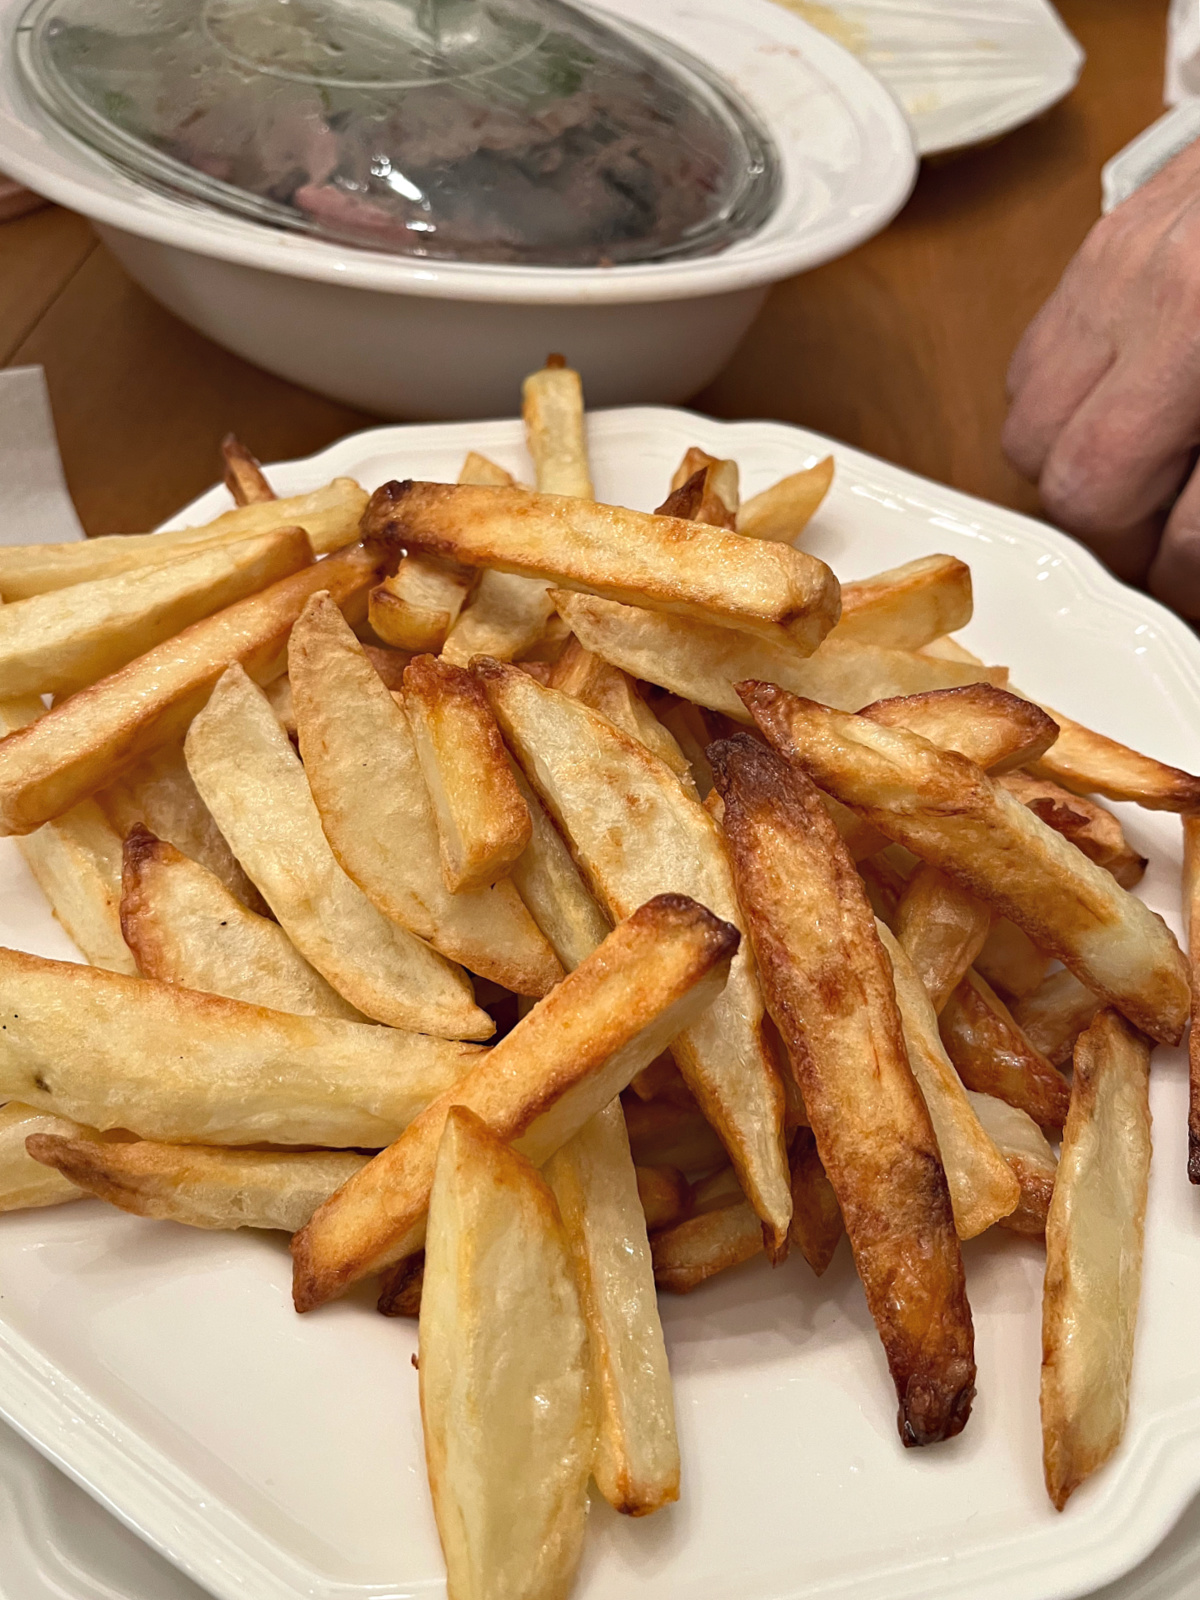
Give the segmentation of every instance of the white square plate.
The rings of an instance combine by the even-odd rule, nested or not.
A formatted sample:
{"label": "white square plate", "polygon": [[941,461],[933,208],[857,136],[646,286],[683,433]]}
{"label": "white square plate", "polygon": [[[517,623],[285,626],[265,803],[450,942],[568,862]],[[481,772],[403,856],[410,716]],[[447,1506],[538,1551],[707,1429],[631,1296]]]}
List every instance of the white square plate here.
{"label": "white square plate", "polygon": [[[1011,1236],[974,1241],[965,1251],[977,1332],[980,1394],[967,1432],[951,1444],[905,1453],[896,1437],[894,1396],[846,1249],[819,1284],[798,1259],[775,1272],[756,1262],[662,1308],[678,1396],[684,1479],[682,1504],[639,1523],[594,1506],[578,1600],[934,1600],[1067,1600],[1126,1571],[1162,1537],[1200,1483],[1200,1199],[1185,1181],[1185,1071],[1181,1052],[1156,1052],[1153,1091],[1156,1131],[1141,1325],[1129,1431],[1118,1457],[1057,1516],[1042,1490],[1037,1406],[1041,1249]],[[424,1481],[411,1324],[378,1318],[365,1294],[302,1319],[291,1312],[287,1243],[279,1236],[214,1235],[129,1218],[88,1202],[0,1220],[0,1413],[153,1544],[224,1600],[388,1600],[445,1593],[441,1562]],[[1043,525],[976,501],[798,429],[767,423],[725,424],[679,412],[645,409],[597,414],[590,423],[598,495],[638,507],[654,506],[684,449],[693,443],[740,460],[748,493],[834,449],[838,481],[804,542],[849,579],[937,550],[963,556],[975,572],[976,617],[965,638],[987,658],[1013,666],[1015,682],[1121,739],[1192,770],[1200,769],[1200,646],[1181,621],[1114,582],[1085,551]],[[299,492],[344,471],[371,487],[393,476],[453,477],[468,446],[528,475],[518,422],[505,422],[378,429],[270,473],[280,491]],[[10,843],[0,841],[0,942],[59,957],[73,954]],[[1178,929],[1179,819],[1121,808],[1128,835],[1152,860],[1140,893]],[[228,504],[215,489],[182,515],[199,522]]]}

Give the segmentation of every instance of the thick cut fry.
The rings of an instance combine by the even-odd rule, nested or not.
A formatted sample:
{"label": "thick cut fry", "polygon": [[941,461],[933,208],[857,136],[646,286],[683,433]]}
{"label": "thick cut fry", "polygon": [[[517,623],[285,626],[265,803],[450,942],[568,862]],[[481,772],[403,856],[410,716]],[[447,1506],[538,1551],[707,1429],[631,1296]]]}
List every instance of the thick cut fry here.
{"label": "thick cut fry", "polygon": [[36,723],[0,741],[0,833],[28,833],[111,781],[139,758],[179,737],[208,698],[216,681],[231,664],[238,661],[255,681],[269,681],[283,669],[288,634],[310,594],[324,588],[339,605],[349,606],[362,599],[377,573],[379,553],[358,545],[307,568],[202,621],[57,706]]}
{"label": "thick cut fry", "polygon": [[1061,729],[1054,746],[1031,767],[1032,772],[1081,795],[1098,794],[1110,800],[1134,802],[1146,809],[1185,812],[1200,806],[1200,778],[1139,753],[1046,707]]}
{"label": "thick cut fry", "polygon": [[468,978],[373,905],[339,866],[326,840],[301,762],[273,715],[264,695],[238,666],[225,673],[188,732],[185,747],[189,768],[200,792],[229,843],[296,948],[343,997],[365,1015],[394,1026],[451,1038],[490,1038],[495,1024],[474,1002]]}
{"label": "thick cut fry", "polygon": [[976,972],[969,972],[944,1006],[939,1018],[940,1035],[950,1058],[967,1088],[994,1095],[1029,1114],[1041,1127],[1062,1127],[1069,1106],[1069,1087],[1062,1075],[1032,1044],[998,996]]}
{"label": "thick cut fry", "polygon": [[970,568],[963,562],[948,555],[930,555],[842,587],[842,615],[832,638],[912,650],[970,622],[973,608]]}
{"label": "thick cut fry", "polygon": [[1060,1511],[1073,1491],[1111,1456],[1121,1440],[1127,1414],[1141,1278],[1144,1225],[1151,1151],[1148,1042],[1111,1009],[1098,1016],[1076,1045],[1072,1098],[1046,1230],[1047,1261],[1043,1304],[1041,1404],[1045,1482],[1052,1502]]}
{"label": "thick cut fry", "polygon": [[837,620],[839,604],[838,582],[825,564],[803,553],[683,519],[660,517],[565,496],[517,490],[409,482],[389,482],[376,492],[362,524],[365,532],[395,546],[555,583],[559,588],[592,590],[619,600],[752,632],[802,651],[812,651]]}
{"label": "thick cut fry", "polygon": [[1188,1173],[1191,1183],[1200,1183],[1200,816],[1184,816],[1183,821],[1183,910],[1186,926],[1192,987],[1191,1033],[1189,1039],[1189,1066]]}
{"label": "thick cut fry", "polygon": [[461,1079],[484,1053],[479,1047],[329,1018],[300,1017],[176,987],[0,949],[0,980],[9,1017],[0,1033],[0,1094],[102,1130],[125,1128],[143,1138],[175,1143],[230,1144],[271,1143],[377,1148],[394,1139],[424,1107]]}
{"label": "thick cut fry", "polygon": [[831,455],[811,467],[781,480],[741,504],[737,520],[737,531],[754,538],[791,543],[803,530],[826,496],[834,478],[834,461]]}
{"label": "thick cut fry", "polygon": [[278,924],[245,908],[212,873],[139,826],[125,840],[121,926],[142,976],[276,1010],[363,1022],[369,1020],[343,999],[301,955]]}
{"label": "thick cut fry", "polygon": [[394,574],[387,578],[370,594],[368,615],[371,626],[388,645],[415,652],[440,651],[474,585],[477,574],[471,570],[424,556],[412,555],[402,558]]}
{"label": "thick cut fry", "polygon": [[295,1304],[308,1311],[343,1292],[351,1283],[420,1249],[437,1148],[450,1106],[464,1104],[539,1165],[547,1159],[710,1003],[725,983],[738,940],[738,932],[686,897],[663,895],[616,927],[595,953],[536,1005],[453,1092],[434,1102],[411,1129],[332,1198],[293,1241]]}
{"label": "thick cut fry", "polygon": [[1017,770],[1001,778],[1002,786],[1050,827],[1065,837],[1094,862],[1109,871],[1122,887],[1131,888],[1141,880],[1148,862],[1128,844],[1120,823],[1115,815],[1095,802],[1073,794],[1054,783]]}
{"label": "thick cut fry", "polygon": [[599,1405],[599,1446],[592,1472],[603,1495],[617,1511],[634,1516],[646,1515],[679,1498],[680,1463],[671,1380],[657,1302],[647,1227],[619,1100],[600,1111],[548,1160],[543,1173],[557,1201],[575,1263],[590,1338]]}
{"label": "thick cut fry", "polygon": [[[733,925],[741,927],[741,913],[719,832],[705,809],[687,795],[666,765],[588,708],[562,694],[540,686],[514,668],[488,662],[476,663],[510,748],[566,836],[596,895],[615,921],[655,894],[667,891],[689,894]],[[772,1049],[764,1028],[763,1004],[749,947],[743,943],[724,993],[700,1022],[672,1042],[672,1052],[700,1106],[725,1143],[745,1191],[769,1232],[768,1251],[774,1255],[784,1248],[791,1207],[783,1134],[784,1098]]]}
{"label": "thick cut fry", "polygon": [[40,1111],[18,1102],[0,1106],[0,1213],[55,1205],[83,1198],[83,1190],[58,1171],[44,1166],[28,1153],[25,1139],[37,1135],[55,1135],[72,1140],[86,1136],[90,1132],[73,1121]]}
{"label": "thick cut fry", "polygon": [[910,879],[896,907],[894,931],[928,995],[935,1013],[939,1013],[974,961],[986,939],[992,920],[988,907],[933,868],[922,864]]}
{"label": "thick cut fry", "polygon": [[611,923],[598,906],[574,862],[567,845],[539,799],[530,788],[519,769],[514,774],[530,815],[532,827],[530,842],[511,870],[512,881],[565,971],[571,971],[593,951],[611,929]]}
{"label": "thick cut fry", "polygon": [[588,464],[582,384],[578,372],[562,364],[549,365],[525,378],[522,388],[523,416],[527,445],[534,463],[537,488],[543,493],[592,499],[594,495]]}
{"label": "thick cut fry", "polygon": [[374,657],[360,645],[334,605],[316,595],[293,629],[289,655],[304,771],[328,841],[342,869],[384,916],[408,929],[446,957],[518,994],[545,994],[561,975],[561,966],[512,883],[504,880],[487,889],[451,895],[440,874],[436,825],[407,719],[373,666]]}
{"label": "thick cut fry", "polygon": [[1020,1186],[1021,1198],[1016,1208],[999,1222],[1010,1231],[1037,1236],[1043,1235],[1055,1181],[1057,1157],[1042,1131],[1030,1116],[994,1096],[968,1091],[967,1097],[981,1124],[1009,1165]]}
{"label": "thick cut fry", "polygon": [[743,678],[761,678],[834,706],[855,709],[873,700],[972,683],[1001,671],[933,660],[920,654],[855,643],[829,642],[808,656],[787,642],[781,643],[694,619],[622,604],[598,595],[551,590],[553,601],[584,647],[638,679],[654,683],[681,697],[746,723],[751,721],[734,688]]}
{"label": "thick cut fry", "polygon": [[1031,992],[1016,1001],[1012,1009],[1013,1018],[1035,1048],[1057,1067],[1071,1061],[1076,1040],[1093,1019],[1102,1004],[1100,998],[1065,969],[1053,973]]}
{"label": "thick cut fry", "polygon": [[151,534],[109,536],[68,543],[26,546],[0,545],[0,593],[8,603],[89,581],[108,578],[146,566],[173,562],[203,546],[227,542],[295,527],[303,527],[317,556],[340,549],[354,540],[368,497],[353,480],[341,478],[309,494],[247,506],[225,513],[209,524]]}
{"label": "thick cut fry", "polygon": [[225,485],[239,507],[273,501],[277,498],[263,472],[259,462],[244,444],[231,432],[222,438],[221,449]]}
{"label": "thick cut fry", "polygon": [[656,1234],[651,1242],[655,1281],[658,1287],[676,1293],[687,1293],[720,1272],[747,1262],[763,1252],[762,1229],[753,1207],[742,1199],[716,1209],[701,1213]]}
{"label": "thick cut fry", "polygon": [[790,1155],[792,1178],[793,1214],[789,1232],[791,1242],[799,1249],[816,1276],[821,1276],[830,1264],[845,1230],[837,1195],[822,1165],[811,1128],[801,1127],[796,1130]]}
{"label": "thick cut fry", "polygon": [[648,1232],[671,1226],[687,1216],[690,1206],[690,1186],[680,1169],[664,1166],[651,1167],[635,1167],[635,1175],[638,1194]]}
{"label": "thick cut fry", "polygon": [[673,1167],[690,1174],[709,1172],[727,1161],[726,1152],[719,1137],[694,1103],[690,1106],[664,1100],[645,1102],[627,1096],[625,1102],[626,1123],[634,1160],[639,1167]]}
{"label": "thick cut fry", "polygon": [[867,1300],[880,1335],[899,1398],[899,1430],[904,1445],[922,1445],[953,1436],[966,1424],[974,1391],[973,1332],[950,1194],[929,1112],[910,1065],[891,967],[857,873],[812,783],[754,738],[744,734],[710,748],[717,788],[725,801],[725,830],[769,1008],[789,1051],[822,1162],[837,1195]]}
{"label": "thick cut fry", "polygon": [[1055,956],[1153,1038],[1166,1043],[1178,1042],[1187,1016],[1189,993],[1186,963],[1170,931],[1159,918],[971,762],[902,728],[889,728],[797,698],[769,683],[739,686],[762,731],[787,758],[860,816],[1018,924],[1039,946]]}
{"label": "thick cut fry", "polygon": [[588,1337],[566,1240],[552,1195],[537,1172],[469,1112],[457,1108],[446,1124],[433,1188],[419,1327],[420,1399],[428,1477],[447,1570],[447,1600],[563,1600],[579,1561],[588,1508],[587,1485],[596,1445],[595,1407],[589,1367]]}
{"label": "thick cut fry", "polygon": [[303,529],[290,528],[198,551],[168,565],[139,570],[0,607],[0,697],[42,692],[68,695],[112,673],[195,622],[311,564],[312,552]]}
{"label": "thick cut fry", "polygon": [[354,1152],[269,1153],[143,1141],[114,1143],[37,1131],[26,1141],[30,1156],[83,1190],[135,1215],[212,1230],[261,1229],[295,1232],[321,1203],[369,1159]]}
{"label": "thick cut fry", "polygon": [[517,787],[510,760],[481,686],[465,669],[428,655],[416,657],[404,674],[404,706],[437,826],[442,874],[448,891],[455,893],[488,887],[503,877],[528,845],[533,830],[529,810]]}
{"label": "thick cut fry", "polygon": [[1052,719],[1035,704],[990,683],[980,682],[882,700],[864,707],[860,713],[883,726],[902,727],[920,735],[936,746],[963,754],[993,774],[1002,773],[1036,758],[1053,745],[1058,729]]}
{"label": "thick cut fry", "polygon": [[547,681],[548,685],[581,701],[600,713],[622,731],[637,739],[668,765],[689,791],[698,798],[691,773],[691,767],[672,733],[666,728],[647,704],[628,675],[585,648],[572,638],[552,668]]}
{"label": "thick cut fry", "polygon": [[996,918],[974,964],[978,972],[987,982],[1010,998],[1017,1000],[1033,993],[1043,982],[1052,964],[1052,958],[1043,953],[1023,931],[1007,918]]}

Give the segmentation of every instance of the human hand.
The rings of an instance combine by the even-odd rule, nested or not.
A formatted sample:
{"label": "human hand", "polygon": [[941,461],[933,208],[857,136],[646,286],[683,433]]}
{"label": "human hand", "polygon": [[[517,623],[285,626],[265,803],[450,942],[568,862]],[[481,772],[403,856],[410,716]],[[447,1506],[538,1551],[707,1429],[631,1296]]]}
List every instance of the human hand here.
{"label": "human hand", "polygon": [[1199,141],[1183,151],[1146,185],[1094,226],[1052,295],[1028,328],[1009,366],[1010,408],[1004,435],[1004,450],[1018,470],[1037,483],[1048,516],[1087,543],[1112,570],[1130,582],[1147,582],[1153,594],[1188,617],[1200,617],[1200,470],[1195,469],[1200,437],[1200,146]]}

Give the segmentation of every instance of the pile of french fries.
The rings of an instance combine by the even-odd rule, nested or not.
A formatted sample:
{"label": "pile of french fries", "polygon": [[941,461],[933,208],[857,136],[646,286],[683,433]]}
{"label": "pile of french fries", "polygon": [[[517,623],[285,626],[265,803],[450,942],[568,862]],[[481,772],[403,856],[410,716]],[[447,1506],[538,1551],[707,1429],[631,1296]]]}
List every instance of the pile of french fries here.
{"label": "pile of french fries", "polygon": [[[97,1197],[129,1213],[207,1228],[279,1228],[293,1235],[295,1307],[309,1313],[373,1275],[385,1314],[419,1317],[419,1385],[430,1485],[453,1598],[561,1596],[579,1560],[591,1480],[618,1511],[642,1517],[679,1497],[681,1467],[656,1289],[684,1292],[757,1256],[799,1251],[819,1277],[846,1234],[895,1385],[902,1443],[927,1446],[963,1430],[976,1392],[973,1328],[960,1242],[996,1227],[1046,1239],[1041,1406],[1046,1486],[1057,1508],[1118,1446],[1127,1413],[1150,1153],[1149,1052],[1181,1040],[1192,1000],[1188,966],[1167,926],[1130,892],[1146,866],[1098,795],[1184,814],[1187,914],[1200,949],[1200,780],[1048,711],[954,641],[973,608],[969,568],[939,553],[845,586],[796,543],[831,482],[827,460],[741,502],[736,462],[689,450],[653,515],[595,502],[579,376],[553,357],[523,388],[535,489],[471,454],[456,485],[393,481],[369,496],[350,480],[280,500],[247,450],[226,440],[226,476],[238,507],[201,528],[0,552],[0,816],[87,966],[0,950],[0,1210]],[[1190,1176],[1200,1181],[1200,1030],[1194,1030]]]}

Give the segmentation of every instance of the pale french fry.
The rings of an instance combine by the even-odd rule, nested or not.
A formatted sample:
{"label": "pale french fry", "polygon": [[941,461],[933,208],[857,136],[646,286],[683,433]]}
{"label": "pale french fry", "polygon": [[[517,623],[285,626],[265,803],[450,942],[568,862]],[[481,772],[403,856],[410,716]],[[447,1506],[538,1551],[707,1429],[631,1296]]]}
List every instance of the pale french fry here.
{"label": "pale french fry", "polygon": [[655,1234],[651,1242],[655,1281],[658,1287],[676,1293],[687,1293],[721,1272],[746,1262],[763,1253],[762,1228],[753,1207],[743,1199],[730,1204],[699,1214]]}
{"label": "pale french fry", "polygon": [[762,731],[786,757],[860,816],[1018,924],[1042,948],[1060,960],[1156,1040],[1177,1043],[1186,1020],[1189,996],[1186,962],[1164,922],[965,757],[935,747],[917,735],[799,699],[768,683],[739,686]]}
{"label": "pale french fry", "polygon": [[489,1038],[495,1025],[475,1003],[467,977],[404,928],[386,918],[343,871],[330,849],[300,761],[261,692],[238,666],[224,674],[188,731],[184,749],[193,779],[229,844],[297,949],[346,1000],[375,1021],[450,1038]]}
{"label": "pale french fry", "polygon": [[298,1310],[309,1310],[339,1295],[355,1281],[414,1253],[423,1244],[426,1212],[439,1140],[451,1105],[466,1105],[537,1164],[544,1162],[710,1003],[725,983],[738,939],[737,931],[686,897],[663,895],[614,928],[597,951],[538,1003],[451,1093],[434,1102],[412,1128],[326,1203],[293,1241],[294,1300]]}
{"label": "pale french fry", "polygon": [[481,486],[504,487],[513,487],[516,481],[505,468],[476,452],[470,450],[465,457],[457,479],[459,483]]}
{"label": "pale french fry", "polygon": [[740,503],[740,474],[736,460],[718,458],[693,445],[686,452],[672,476],[669,487],[672,493],[684,487],[695,474],[703,470],[713,473],[709,485],[710,490],[717,495],[726,512],[736,517]]}
{"label": "pale french fry", "polygon": [[992,927],[974,964],[978,972],[988,983],[1016,1001],[1030,995],[1043,983],[1052,964],[1052,958],[1043,953],[1024,932],[1008,919],[1000,917],[993,920]]}
{"label": "pale french fry", "polygon": [[338,604],[348,608],[364,598],[382,560],[377,552],[357,545],[309,567],[197,623],[109,676],[57,705],[44,718],[0,741],[0,833],[28,833],[110,782],[140,758],[179,737],[208,698],[218,677],[236,661],[257,681],[270,681],[283,668],[288,635],[310,593],[326,589]]}
{"label": "pale french fry", "polygon": [[369,1019],[343,999],[301,955],[278,924],[247,909],[213,874],[140,826],[127,835],[124,846],[123,891],[120,906],[121,929],[143,977],[286,1012],[364,1022]]}
{"label": "pale french fry", "polygon": [[582,384],[578,373],[564,364],[560,358],[525,378],[522,388],[522,407],[527,445],[534,463],[537,487],[542,493],[592,499],[594,495],[588,464]]}
{"label": "pale french fry", "polygon": [[992,920],[990,910],[972,895],[958,887],[937,870],[922,863],[906,885],[896,907],[894,931],[928,995],[935,1013],[939,1013],[978,955],[986,939]]}
{"label": "pale french fry", "polygon": [[293,1232],[304,1224],[320,1204],[367,1161],[368,1157],[349,1151],[286,1152],[270,1153],[141,1141],[116,1143],[36,1131],[26,1140],[29,1156],[79,1188],[131,1214],[211,1230],[261,1229]]}
{"label": "pale french fry", "polygon": [[44,1166],[33,1158],[26,1149],[26,1139],[31,1136],[49,1134],[70,1138],[85,1137],[89,1131],[73,1121],[37,1110],[18,1102],[11,1102],[0,1107],[0,1213],[43,1207],[81,1199],[84,1191],[59,1172]]}
{"label": "pale french fry", "polygon": [[321,489],[308,494],[242,507],[221,515],[209,524],[144,535],[115,535],[52,545],[0,545],[0,592],[8,603],[89,581],[107,578],[146,566],[174,562],[197,548],[301,526],[317,556],[341,549],[356,539],[358,525],[367,503],[367,495],[352,479],[340,478]]}
{"label": "pale french fry", "polygon": [[969,624],[973,609],[970,567],[948,555],[930,555],[862,580],[842,585],[842,617],[829,637],[914,651],[942,635]]}
{"label": "pale french fry", "polygon": [[1009,1165],[1020,1186],[1021,1198],[1016,1208],[1000,1220],[1000,1226],[1014,1232],[1037,1236],[1044,1235],[1046,1220],[1055,1182],[1057,1157],[1042,1131],[1028,1114],[991,1095],[967,1091],[967,1097],[981,1124]]}
{"label": "pale french fry", "polygon": [[[737,499],[737,467],[735,462],[706,458],[705,462],[670,493],[665,501],[656,508],[656,515],[681,518],[733,531],[736,527]],[[688,451],[689,457],[700,452]]]}
{"label": "pale french fry", "polygon": [[295,739],[297,735],[297,727],[294,708],[294,703],[289,676],[285,673],[264,686],[264,691],[271,708],[284,731],[290,738]]}
{"label": "pale french fry", "polygon": [[939,1016],[940,1033],[948,1054],[967,1088],[991,1094],[1028,1113],[1041,1127],[1062,1127],[1069,1106],[1069,1086],[1054,1066],[1035,1048],[1001,1000],[976,972],[969,972],[945,1004]]}
{"label": "pale french fry", "polygon": [[901,1439],[907,1446],[931,1443],[957,1434],[967,1422],[974,1386],[973,1332],[951,1199],[929,1112],[910,1066],[891,968],[859,877],[812,783],[750,734],[710,747],[716,785],[725,802],[725,832],[770,1011],[787,1047],[825,1170],[837,1194],[856,1262],[896,1387]]}
{"label": "pale french fry", "polygon": [[668,765],[688,790],[698,799],[689,764],[673,735],[656,716],[627,675],[584,648],[572,637],[554,665],[548,678],[548,685],[581,701],[608,718],[615,726],[638,740]]}
{"label": "pale french fry", "polygon": [[1041,1407],[1045,1480],[1052,1503],[1060,1511],[1073,1491],[1110,1457],[1122,1439],[1127,1413],[1141,1277],[1144,1224],[1151,1153],[1151,1119],[1149,1103],[1149,1044],[1113,1010],[1102,1011],[1077,1043],[1071,1104],[1046,1229],[1047,1262],[1043,1303]]}
{"label": "pale french fry", "polygon": [[1185,815],[1183,819],[1183,867],[1182,890],[1192,987],[1191,1033],[1189,1039],[1189,1136],[1188,1173],[1191,1183],[1200,1183],[1200,894],[1200,817]]}
{"label": "pale french fry", "polygon": [[816,1276],[821,1276],[830,1264],[845,1230],[837,1195],[822,1165],[811,1128],[801,1127],[795,1131],[790,1156],[792,1179],[793,1214],[789,1232],[790,1241],[799,1249]]}
{"label": "pale french fry", "polygon": [[[688,796],[668,767],[598,714],[557,691],[543,688],[517,669],[494,662],[475,663],[509,746],[562,830],[601,904],[617,920],[656,893],[688,893],[736,927],[742,926],[737,897],[719,833],[704,808]],[[783,1136],[784,1101],[776,1064],[763,1025],[763,1007],[749,946],[742,944],[723,995],[697,1024],[672,1042],[672,1052],[700,1106],[725,1143],[745,1191],[769,1231],[768,1252],[783,1249],[790,1212],[790,1193]]]}
{"label": "pale french fry", "polygon": [[1122,887],[1131,888],[1143,877],[1147,862],[1128,844],[1117,816],[1092,800],[1072,794],[1057,784],[1016,770],[999,779],[1003,786],[1051,828],[1060,833],[1098,865],[1108,870]]}
{"label": "pale french fry", "polygon": [[616,1510],[632,1516],[644,1516],[679,1498],[680,1463],[671,1380],[658,1310],[647,1227],[620,1103],[613,1100],[547,1161],[543,1173],[556,1199],[575,1262],[598,1386],[599,1444],[592,1472],[603,1495]]}
{"label": "pale french fry", "polygon": [[689,618],[622,604],[602,596],[552,589],[553,601],[584,647],[638,679],[654,683],[680,697],[747,723],[750,719],[733,686],[744,678],[762,678],[831,705],[853,709],[880,698],[956,686],[1003,674],[1003,669],[978,668],[937,661],[919,654],[854,643],[828,643],[811,655],[790,645]]}
{"label": "pale french fry", "polygon": [[389,645],[414,652],[436,652],[441,649],[475,582],[476,573],[424,556],[414,555],[402,557],[395,574],[388,577],[370,593],[368,617],[374,632]]}
{"label": "pale french fry", "polygon": [[481,1047],[335,1019],[287,1014],[169,985],[0,949],[0,981],[11,1016],[0,1033],[0,1094],[101,1130],[126,1129],[140,1137],[172,1143],[238,1145],[262,1142],[376,1149],[396,1138],[419,1112],[460,1079],[485,1053]]}
{"label": "pale french fry", "polygon": [[737,518],[737,531],[754,538],[790,543],[801,533],[826,496],[834,478],[834,461],[831,455],[809,468],[785,478],[742,503]]}
{"label": "pale french fry", "polygon": [[634,1168],[638,1194],[648,1232],[671,1226],[687,1215],[690,1203],[690,1186],[680,1169],[666,1166]]}
{"label": "pale french fry", "polygon": [[1035,758],[1050,747],[1057,736],[1057,726],[1039,706],[992,684],[979,682],[955,688],[941,689],[878,701],[863,708],[861,714],[884,726],[908,728],[941,748],[959,752],[996,776]]}
{"label": "pale french fry", "polygon": [[428,1477],[446,1565],[448,1600],[559,1600],[566,1596],[579,1560],[588,1509],[587,1486],[596,1446],[595,1402],[591,1390],[588,1338],[568,1246],[553,1198],[538,1173],[469,1112],[457,1107],[446,1123],[433,1188],[419,1327],[420,1400]]}
{"label": "pale french fry", "polygon": [[563,969],[511,881],[502,880],[488,889],[451,895],[441,877],[435,821],[407,719],[375,669],[380,655],[361,646],[335,606],[318,595],[309,603],[293,630],[289,652],[303,768],[327,839],[340,866],[381,913],[479,975],[521,995],[543,995],[559,978]]}
{"label": "pale french fry", "polygon": [[571,971],[599,945],[612,927],[582,877],[560,832],[518,769],[514,775],[529,812],[532,826],[530,841],[511,869],[511,880],[565,971]]}
{"label": "pale french fry", "polygon": [[404,675],[404,706],[437,826],[443,880],[451,893],[488,888],[506,873],[528,845],[532,832],[532,818],[517,786],[510,761],[482,688],[469,671],[426,654],[413,659]]}
{"label": "pale french fry", "polygon": [[221,449],[225,484],[238,507],[274,501],[277,498],[262,470],[260,463],[242,442],[231,432],[222,438]]}
{"label": "pale french fry", "polygon": [[802,651],[812,651],[838,618],[838,582],[824,563],[786,546],[743,539],[729,531],[677,518],[665,518],[565,496],[518,490],[407,481],[386,483],[374,495],[363,522],[364,533],[392,545],[541,580],[568,589],[581,588],[627,602],[761,635],[770,641]]}
{"label": "pale french fry", "polygon": [[1012,1016],[1034,1047],[1058,1068],[1071,1061],[1076,1040],[1081,1032],[1089,1025],[1102,1005],[1101,999],[1064,968],[1051,974],[1035,989],[1017,1001],[1012,1008]]}

